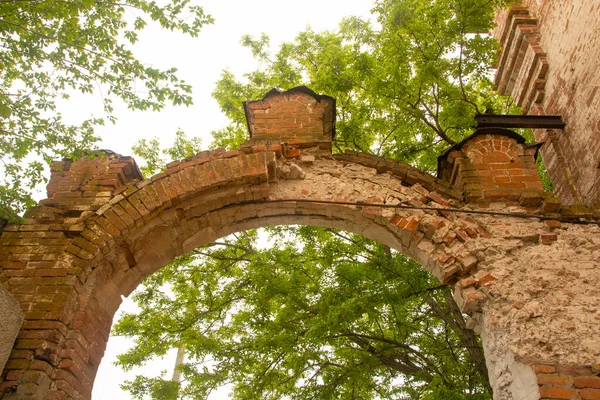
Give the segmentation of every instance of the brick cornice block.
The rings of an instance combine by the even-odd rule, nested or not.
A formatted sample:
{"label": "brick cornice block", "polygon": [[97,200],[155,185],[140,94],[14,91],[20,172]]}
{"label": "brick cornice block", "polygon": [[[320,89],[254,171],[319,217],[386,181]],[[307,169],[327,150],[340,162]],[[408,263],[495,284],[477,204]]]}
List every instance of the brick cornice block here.
{"label": "brick cornice block", "polygon": [[512,201],[519,202],[524,206],[532,206],[539,205],[546,196],[535,163],[536,156],[539,148],[538,144],[529,145],[525,143],[525,139],[513,131],[499,128],[479,129],[472,135],[448,149],[438,158],[438,178],[449,182],[453,189],[463,192],[465,201],[475,203],[485,203],[501,201]]}
{"label": "brick cornice block", "polygon": [[51,167],[51,179],[47,186],[48,198],[61,197],[59,193],[108,192],[114,193],[132,181],[142,179],[142,175],[135,161],[132,157],[122,155],[106,150],[101,150],[75,160],[67,159],[53,163]]}
{"label": "brick cornice block", "polygon": [[315,148],[319,151],[331,155],[331,144],[335,134],[335,99],[329,96],[318,94],[303,85],[286,91],[272,89],[260,100],[243,102],[250,138],[239,150],[247,152],[272,151],[290,158],[300,157],[301,149]]}
{"label": "brick cornice block", "polygon": [[545,95],[545,88],[548,69],[548,61],[540,43],[538,20],[530,15],[528,8],[521,5],[513,4],[509,9],[498,14],[496,20],[497,26],[492,33],[499,41],[502,48],[495,80],[499,92],[503,95],[510,95],[518,106],[523,107],[525,113],[536,104],[541,103]]}
{"label": "brick cornice block", "polygon": [[53,163],[51,167],[51,176],[47,188],[48,198],[41,201],[42,208],[29,210],[25,215],[26,219],[34,217],[40,213],[57,213],[61,214],[66,211],[74,213],[78,216],[83,212],[96,210],[129,185],[143,179],[142,175],[134,159],[128,156],[123,156],[108,150],[98,150],[90,153],[75,160],[67,159]]}

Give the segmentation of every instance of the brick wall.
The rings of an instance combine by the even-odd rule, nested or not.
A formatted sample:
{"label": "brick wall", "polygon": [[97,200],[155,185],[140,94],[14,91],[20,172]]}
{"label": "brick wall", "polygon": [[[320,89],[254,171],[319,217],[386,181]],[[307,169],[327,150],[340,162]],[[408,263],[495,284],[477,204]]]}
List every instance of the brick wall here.
{"label": "brick wall", "polygon": [[537,376],[541,399],[571,399],[594,400],[600,399],[600,365],[591,366],[575,365],[549,364],[540,364],[532,363]]}
{"label": "brick wall", "polygon": [[501,42],[502,50],[496,81],[501,93],[513,96],[517,104],[524,107],[524,114],[561,115],[567,126],[565,130],[546,132],[541,130],[534,132],[537,140],[546,142],[542,153],[558,197],[566,204],[582,203],[590,207],[600,201],[600,98],[599,90],[600,84],[600,43],[597,39],[600,16],[600,6],[597,2],[580,0],[556,1],[524,0],[520,4],[498,13],[495,21],[499,24],[493,33]]}
{"label": "brick wall", "polygon": [[[393,161],[350,152],[335,158],[302,155],[288,158],[269,152],[209,151],[170,164],[165,172],[146,180],[133,179],[105,196],[105,188],[83,172],[95,162],[102,177],[122,160],[114,156],[78,161],[55,176],[60,182],[78,182],[77,196],[56,196],[66,191],[55,191],[52,200],[33,210],[22,226],[8,226],[0,239],[0,263],[5,286],[19,301],[26,318],[0,383],[5,398],[89,398],[94,377],[103,354],[113,316],[123,295],[127,295],[145,278],[178,255],[233,232],[267,225],[288,224],[319,225],[356,232],[391,246],[421,263],[442,281],[454,285],[454,294],[463,311],[470,315],[470,326],[484,330],[487,361],[495,383],[513,379],[510,370],[493,366],[501,363],[493,354],[512,354],[512,359],[541,359],[544,363],[567,364],[551,354],[539,353],[538,340],[592,369],[589,357],[600,357],[600,349],[594,348],[598,322],[591,317],[570,327],[566,325],[597,299],[592,284],[581,284],[579,275],[559,272],[576,264],[585,282],[594,282],[599,269],[590,261],[600,256],[600,228],[558,222],[467,214],[491,207],[518,212],[543,212],[543,206],[522,206],[510,196],[492,203],[463,203],[463,195],[447,182]],[[545,296],[575,285],[579,288],[568,313],[561,312],[563,305],[545,301]],[[483,139],[499,144],[504,154],[517,148],[510,138],[481,135],[461,147],[481,145]],[[575,351],[571,343],[584,330],[592,342]],[[545,336],[539,324],[558,323],[555,339]],[[512,394],[497,384],[498,399],[510,399]],[[96,200],[84,195],[92,186],[99,188]],[[350,202],[359,206],[318,203],[323,200]],[[403,209],[385,208],[361,204],[403,205]],[[519,268],[530,259],[536,260],[536,268]],[[541,303],[546,314],[532,318]],[[552,276],[547,284],[538,282],[542,276]],[[587,252],[574,252],[575,247],[588,248]],[[467,213],[448,212],[450,206]],[[494,160],[511,165],[504,157]],[[525,293],[517,300],[514,294]],[[264,200],[288,202],[268,203]],[[317,200],[305,203],[296,200]]]}

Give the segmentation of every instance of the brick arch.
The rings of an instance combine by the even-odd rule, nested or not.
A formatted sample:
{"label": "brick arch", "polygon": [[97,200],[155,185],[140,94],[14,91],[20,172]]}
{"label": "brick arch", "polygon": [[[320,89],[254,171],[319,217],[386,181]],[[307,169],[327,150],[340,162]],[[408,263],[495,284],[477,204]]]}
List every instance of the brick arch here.
{"label": "brick arch", "polygon": [[[445,168],[437,179],[409,166],[381,158],[352,152],[334,156],[327,152],[326,138],[334,130],[323,130],[298,139],[286,136],[281,142],[256,136],[238,150],[206,152],[169,165],[165,172],[143,181],[132,159],[107,152],[95,158],[55,164],[48,189],[49,199],[27,212],[23,226],[7,226],[0,238],[1,282],[19,302],[26,316],[5,369],[0,388],[5,398],[90,398],[94,377],[103,354],[113,317],[123,295],[127,295],[146,277],[182,253],[236,231],[268,225],[291,224],[321,225],[359,233],[405,253],[452,287],[459,306],[470,318],[469,325],[481,333],[496,399],[533,399],[567,393],[586,398],[600,379],[595,376],[600,359],[600,312],[595,308],[600,302],[596,284],[600,277],[600,229],[597,224],[580,224],[480,212],[530,213],[547,218],[560,218],[570,211],[536,188],[507,188],[507,197],[465,196],[474,185],[494,181],[496,174],[479,171],[513,171],[513,163],[498,159],[485,169],[475,169],[466,145],[442,156]],[[480,133],[472,137],[478,145],[495,146],[496,140],[523,151],[523,161],[517,170],[528,171],[534,156],[511,135]],[[319,101],[301,91],[284,101]],[[555,387],[565,381],[571,386]]]}
{"label": "brick arch", "polygon": [[[133,180],[110,191],[104,191],[119,181],[105,176],[111,170],[118,176],[126,177],[136,170],[132,160],[112,154],[100,159],[82,160],[57,166],[49,191],[52,196],[41,209],[30,210],[23,227],[9,227],[3,238],[13,236],[39,238],[39,246],[20,249],[31,252],[24,258],[17,252],[10,239],[4,242],[4,250],[28,261],[11,261],[3,265],[12,292],[30,311],[16,345],[17,356],[30,355],[27,366],[34,371],[23,371],[26,359],[12,360],[8,367],[36,377],[34,385],[24,385],[20,379],[7,379],[5,384],[20,383],[16,390],[19,396],[46,390],[58,397],[89,397],[95,373],[105,347],[113,317],[124,295],[128,295],[146,277],[169,262],[178,255],[233,232],[269,225],[304,224],[325,226],[352,231],[382,242],[414,258],[445,282],[455,281],[458,274],[468,274],[477,261],[465,254],[452,257],[449,247],[454,241],[466,242],[486,232],[473,220],[456,220],[419,210],[398,210],[375,207],[327,204],[322,201],[388,204],[409,203],[441,207],[454,200],[426,189],[419,183],[409,185],[390,172],[378,173],[376,169],[350,162],[320,159],[304,163],[275,156],[272,152],[248,153],[216,151],[173,165],[164,173],[143,181]],[[76,191],[83,195],[95,186],[95,197],[72,196]],[[44,261],[44,251],[53,251],[52,260]],[[33,278],[20,278],[25,271],[32,271]],[[43,288],[51,296],[41,296],[39,288]],[[396,172],[409,167],[398,165]],[[80,212],[86,207],[97,210]],[[9,378],[19,378],[14,372]]]}

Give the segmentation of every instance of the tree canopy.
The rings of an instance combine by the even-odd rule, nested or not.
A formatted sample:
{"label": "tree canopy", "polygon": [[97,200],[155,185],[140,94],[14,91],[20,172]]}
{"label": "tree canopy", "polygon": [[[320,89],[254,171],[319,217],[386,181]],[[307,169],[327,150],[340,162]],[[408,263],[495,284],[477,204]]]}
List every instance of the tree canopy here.
{"label": "tree canopy", "polygon": [[214,134],[216,147],[235,147],[245,138],[245,122],[241,102],[250,99],[259,99],[273,87],[290,88],[301,84],[337,99],[336,139],[333,145],[337,152],[352,149],[409,162],[424,170],[435,171],[436,158],[444,149],[473,132],[475,114],[493,111],[500,113],[512,107],[511,100],[498,96],[490,79],[498,48],[497,42],[488,34],[494,10],[504,3],[499,0],[381,0],[374,2],[373,15],[374,23],[354,17],[343,20],[338,31],[317,33],[309,29],[298,34],[294,42],[284,43],[275,55],[269,53],[269,37],[263,34],[260,38],[244,37],[242,42],[262,64],[260,69],[247,73],[241,80],[225,70],[213,94],[224,112],[232,121],[232,125]]}
{"label": "tree canopy", "polygon": [[[93,127],[114,120],[112,103],[116,99],[124,101],[131,110],[161,110],[165,104],[191,105],[191,87],[177,77],[175,68],[161,70],[146,65],[136,58],[131,48],[146,25],[153,22],[168,30],[176,30],[196,37],[202,26],[212,22],[212,18],[204,13],[202,7],[190,4],[190,0],[173,0],[160,4],[147,0],[125,0],[118,2],[109,2],[89,0],[28,0],[26,1],[0,1],[0,148],[4,178],[0,186],[0,217],[13,219],[28,206],[32,205],[31,190],[44,180],[44,165],[56,159],[80,156],[97,141]],[[102,96],[104,115],[100,117],[91,116],[77,126],[68,125],[63,121],[57,102],[77,92]]]}
{"label": "tree canopy", "polygon": [[[136,398],[203,398],[220,385],[232,384],[234,398],[362,399],[383,398],[414,399],[490,399],[491,393],[481,345],[464,320],[449,291],[414,262],[382,245],[356,235],[314,227],[269,228],[270,248],[264,248],[256,230],[237,234],[186,254],[148,278],[134,296],[141,312],[124,315],[114,327],[114,333],[134,338],[137,344],[118,361],[125,370],[141,365],[173,348],[184,348],[189,359],[178,367],[184,376],[183,382],[140,376],[123,386]],[[301,84],[338,99],[335,150],[353,149],[410,163],[426,171],[433,171],[440,151],[472,133],[476,113],[512,111],[510,99],[498,97],[489,78],[497,51],[497,44],[488,34],[495,8],[505,4],[500,0],[378,0],[373,4],[374,23],[357,18],[346,18],[335,32],[301,31],[294,42],[284,43],[276,54],[270,54],[268,36],[242,38],[242,42],[263,65],[240,79],[225,70],[213,95],[233,123],[214,134],[213,147],[235,148],[247,137],[242,101],[261,98],[272,87],[290,88]],[[157,142],[141,142],[137,153],[149,159],[149,171],[162,166]]]}
{"label": "tree canopy", "polygon": [[303,227],[299,228],[270,228],[269,248],[258,248],[259,238],[256,230],[234,235],[180,257],[147,279],[133,298],[142,309],[136,314],[124,314],[114,328],[114,334],[135,337],[135,347],[119,357],[119,364],[125,368],[142,365],[152,357],[164,355],[169,349],[184,346],[189,360],[179,366],[184,376],[183,385],[165,378],[138,377],[124,386],[136,398],[206,398],[216,387],[233,384],[233,397],[240,399],[332,399],[404,398],[409,399],[484,399],[490,396],[482,350],[473,332],[469,330],[447,287],[443,286],[417,264],[384,246],[358,236],[322,228]]}

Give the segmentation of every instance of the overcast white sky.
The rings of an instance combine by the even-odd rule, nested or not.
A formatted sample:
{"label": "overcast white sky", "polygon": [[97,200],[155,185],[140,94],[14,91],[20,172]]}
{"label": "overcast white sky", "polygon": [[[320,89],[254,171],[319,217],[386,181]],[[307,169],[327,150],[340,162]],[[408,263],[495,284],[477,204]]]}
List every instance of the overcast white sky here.
{"label": "overcast white sky", "polygon": [[[135,49],[137,57],[146,63],[163,68],[178,67],[179,75],[194,87],[194,105],[190,107],[168,108],[159,113],[133,112],[116,107],[119,120],[116,125],[105,126],[97,131],[102,137],[100,148],[113,150],[124,155],[131,155],[131,146],[140,138],[160,137],[163,144],[170,144],[177,129],[181,128],[190,136],[201,136],[205,148],[210,141],[210,132],[227,126],[227,120],[220,112],[217,104],[211,96],[215,83],[219,78],[222,70],[228,69],[238,76],[257,68],[249,50],[241,47],[238,42],[243,34],[258,35],[263,31],[271,37],[272,50],[276,50],[280,43],[293,40],[297,33],[309,26],[316,31],[335,29],[344,16],[354,15],[368,17],[372,4],[372,0],[256,0],[252,1],[232,0],[197,0],[215,19],[215,24],[204,28],[199,37],[194,39],[156,29],[148,29]],[[119,389],[119,384],[128,379],[132,379],[139,370],[127,374],[113,364],[117,354],[122,353],[129,345],[125,338],[111,337],[94,385],[93,400],[111,400],[130,399],[129,395]],[[89,116],[90,112],[101,115],[101,104],[99,98],[86,99],[75,99],[77,104],[70,103],[70,112],[65,112],[65,119],[74,121]],[[174,353],[162,360],[157,360],[143,370],[145,375],[156,374],[165,369],[171,375],[174,362]],[[132,309],[132,303],[126,300],[120,309]],[[227,398],[226,394],[220,393],[210,399]]]}

